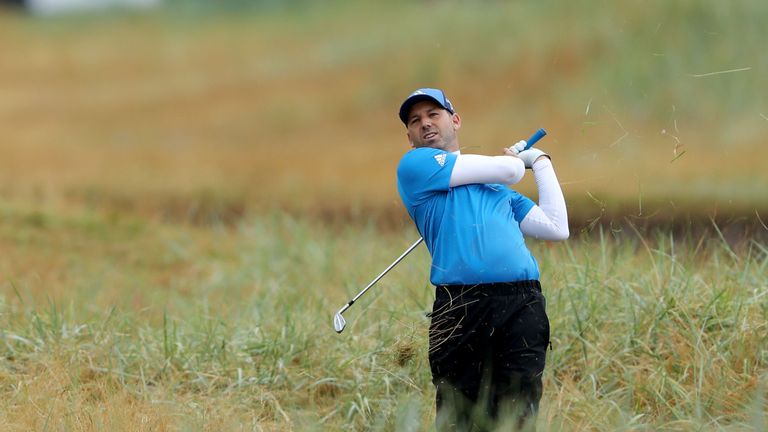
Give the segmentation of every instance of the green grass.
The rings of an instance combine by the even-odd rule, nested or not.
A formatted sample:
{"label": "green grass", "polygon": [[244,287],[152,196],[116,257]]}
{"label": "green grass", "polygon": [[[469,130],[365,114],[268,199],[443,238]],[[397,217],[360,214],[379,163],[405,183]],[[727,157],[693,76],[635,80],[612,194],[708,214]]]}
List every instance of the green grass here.
{"label": "green grass", "polygon": [[[341,336],[332,331],[332,314],[409,245],[415,235],[411,228],[389,232],[357,226],[331,228],[282,215],[245,220],[236,227],[177,225],[111,218],[87,212],[59,216],[16,209],[4,209],[0,243],[4,256],[2,263],[0,390],[0,422],[4,430],[95,430],[114,428],[142,430],[428,430],[433,420],[433,396],[426,356],[427,313],[433,296],[428,283],[428,256],[422,248],[413,253],[345,314],[349,324]],[[674,238],[661,232],[637,234],[630,230],[619,235],[599,232],[561,244],[532,243],[541,266],[554,338],[545,377],[545,393],[539,422],[540,430],[761,430],[765,423],[768,370],[768,287],[765,283],[768,255],[765,245],[754,241],[731,247],[716,236]]]}

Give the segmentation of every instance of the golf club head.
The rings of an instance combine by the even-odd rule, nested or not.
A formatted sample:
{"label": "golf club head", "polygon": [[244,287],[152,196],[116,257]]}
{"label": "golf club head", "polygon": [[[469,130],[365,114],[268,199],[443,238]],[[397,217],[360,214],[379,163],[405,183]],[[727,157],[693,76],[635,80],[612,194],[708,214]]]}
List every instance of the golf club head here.
{"label": "golf club head", "polygon": [[341,333],[344,329],[346,325],[346,322],[341,313],[336,313],[333,319],[334,328],[337,333]]}

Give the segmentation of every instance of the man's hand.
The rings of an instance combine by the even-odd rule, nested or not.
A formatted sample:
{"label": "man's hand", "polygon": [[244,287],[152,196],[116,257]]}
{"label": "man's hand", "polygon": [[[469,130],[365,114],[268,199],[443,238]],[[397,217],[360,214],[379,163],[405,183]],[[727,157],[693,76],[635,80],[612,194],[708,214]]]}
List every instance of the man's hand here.
{"label": "man's hand", "polygon": [[508,148],[505,149],[505,154],[512,155],[517,155],[521,152],[524,151],[526,146],[527,146],[527,142],[525,140],[521,140],[512,146]]}
{"label": "man's hand", "polygon": [[[549,155],[540,150],[535,148],[533,148],[526,150],[522,151],[517,154],[518,157],[523,160],[526,168],[530,169],[535,162],[541,157],[545,157],[549,158]],[[525,143],[524,141],[521,142]]]}
{"label": "man's hand", "polygon": [[510,148],[503,148],[504,155],[509,156],[516,157],[517,159],[519,152],[514,149],[513,147],[508,147]]}

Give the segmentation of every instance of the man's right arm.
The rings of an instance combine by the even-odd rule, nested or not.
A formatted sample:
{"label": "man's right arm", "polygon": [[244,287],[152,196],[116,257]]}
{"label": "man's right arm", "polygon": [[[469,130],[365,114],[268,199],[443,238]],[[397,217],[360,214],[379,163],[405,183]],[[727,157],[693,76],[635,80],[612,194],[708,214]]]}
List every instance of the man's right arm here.
{"label": "man's right arm", "polygon": [[501,156],[465,155],[458,155],[450,179],[450,187],[459,186],[469,184],[514,184],[520,181],[523,177],[525,173],[525,167],[522,160],[514,156],[509,155]]}

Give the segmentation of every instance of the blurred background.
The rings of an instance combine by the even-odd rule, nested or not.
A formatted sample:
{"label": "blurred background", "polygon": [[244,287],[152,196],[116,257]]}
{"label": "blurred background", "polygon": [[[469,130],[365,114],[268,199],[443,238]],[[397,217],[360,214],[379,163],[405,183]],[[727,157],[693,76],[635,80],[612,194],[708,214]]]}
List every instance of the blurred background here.
{"label": "blurred background", "polygon": [[[3,0],[0,4],[0,200],[1,206],[59,212],[92,209],[117,217],[128,215],[184,222],[234,222],[245,216],[285,211],[327,220],[403,226],[409,224],[395,189],[395,167],[408,145],[396,112],[403,98],[418,86],[443,87],[462,116],[461,143],[466,153],[495,154],[543,126],[550,134],[537,145],[552,155],[570,209],[573,228],[619,225],[629,220],[645,223],[707,223],[711,220],[762,227],[768,219],[768,176],[765,167],[768,126],[768,63],[763,26],[768,20],[768,9],[762,1],[638,1],[618,2],[388,1],[217,0]],[[518,188],[536,198],[532,176]]]}

